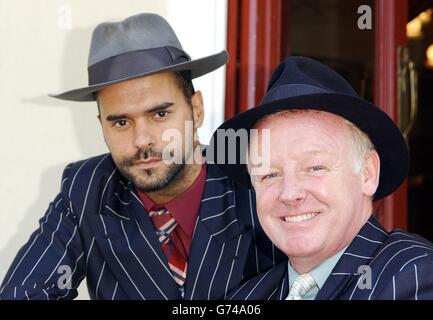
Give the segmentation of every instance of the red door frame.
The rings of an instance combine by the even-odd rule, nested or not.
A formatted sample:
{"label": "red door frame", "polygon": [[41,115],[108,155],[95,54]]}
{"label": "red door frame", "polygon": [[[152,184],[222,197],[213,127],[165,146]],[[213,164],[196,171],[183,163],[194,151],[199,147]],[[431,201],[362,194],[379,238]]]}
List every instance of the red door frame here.
{"label": "red door frame", "polygon": [[284,0],[228,0],[227,49],[230,55],[226,71],[226,97],[225,118],[227,119],[258,104],[266,91],[267,84],[270,79],[272,72],[285,55],[286,47],[280,45],[289,43],[288,38],[288,20],[284,13],[289,12],[288,7],[290,1]]}
{"label": "red door frame", "polygon": [[[397,47],[407,47],[406,26],[408,15],[408,0],[375,0],[374,16],[375,44],[375,103],[383,109],[394,121],[398,123],[397,100]],[[407,183],[405,182],[398,190],[375,205],[380,222],[384,225],[387,230],[398,227],[407,230]]]}
{"label": "red door frame", "polygon": [[[228,16],[227,49],[230,55],[230,59],[226,70],[226,99],[225,118],[227,119],[258,104],[266,91],[266,87],[273,70],[281,60],[289,54],[289,42],[290,0],[228,0]],[[408,0],[376,0],[374,10],[375,50],[375,103],[381,107],[391,118],[397,121],[397,47],[407,45],[406,32],[406,26],[408,14]],[[388,230],[397,227],[407,229],[407,184],[405,183],[393,194],[375,204],[375,210],[380,221]]]}

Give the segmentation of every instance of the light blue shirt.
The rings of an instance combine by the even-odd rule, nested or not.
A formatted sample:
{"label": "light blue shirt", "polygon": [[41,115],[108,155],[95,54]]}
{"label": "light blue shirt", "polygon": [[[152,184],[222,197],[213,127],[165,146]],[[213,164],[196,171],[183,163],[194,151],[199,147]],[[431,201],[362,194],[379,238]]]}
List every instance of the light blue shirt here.
{"label": "light blue shirt", "polygon": [[[309,272],[308,273],[312,276],[316,283],[316,286],[312,289],[304,296],[304,300],[314,300],[320,290],[331,273],[333,269],[346,249],[347,246],[334,255],[324,261]],[[289,288],[291,288],[294,281],[296,277],[300,275],[291,265],[289,260],[288,265]]]}

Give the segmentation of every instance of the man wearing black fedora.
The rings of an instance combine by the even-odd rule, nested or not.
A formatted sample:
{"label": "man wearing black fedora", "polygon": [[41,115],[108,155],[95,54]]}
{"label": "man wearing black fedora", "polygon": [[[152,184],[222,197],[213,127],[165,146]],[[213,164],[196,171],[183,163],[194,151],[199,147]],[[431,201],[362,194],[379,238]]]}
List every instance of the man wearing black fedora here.
{"label": "man wearing black fedora", "polygon": [[[96,101],[99,109],[99,118],[110,153],[70,164],[64,169],[60,192],[50,205],[38,228],[19,252],[6,275],[0,288],[0,299],[72,299],[76,297],[79,284],[85,277],[91,299],[222,299],[242,281],[276,264],[283,256],[266,237],[259,226],[254,206],[255,200],[252,192],[229,179],[216,165],[203,163],[199,142],[194,138],[205,116],[201,92],[194,90],[191,80],[225,65],[228,57],[225,51],[193,61],[184,51],[170,25],[159,15],[145,13],[130,17],[120,22],[99,24],[93,32],[88,63],[89,86],[51,96],[60,99],[75,101]],[[176,143],[163,137],[174,131],[181,140]]]}
{"label": "man wearing black fedora", "polygon": [[[249,145],[229,145],[227,139],[220,139],[221,135],[214,134],[214,142],[219,146],[215,150],[215,159],[228,176],[243,185],[253,188],[256,194],[259,221],[266,234],[287,257],[285,261],[247,281],[228,295],[230,299],[324,300],[333,299],[433,299],[433,244],[418,236],[400,230],[386,231],[372,215],[372,201],[381,199],[392,193],[406,178],[409,165],[408,151],[403,136],[390,118],[377,107],[360,98],[343,78],[331,69],[314,60],[302,57],[289,57],[278,66],[273,75],[261,104],[225,122],[218,130],[251,130]],[[239,155],[247,154],[247,164],[238,160],[230,165],[217,156],[222,149]],[[262,139],[266,131],[269,135],[269,143],[265,144]],[[260,152],[262,162],[254,161]]]}

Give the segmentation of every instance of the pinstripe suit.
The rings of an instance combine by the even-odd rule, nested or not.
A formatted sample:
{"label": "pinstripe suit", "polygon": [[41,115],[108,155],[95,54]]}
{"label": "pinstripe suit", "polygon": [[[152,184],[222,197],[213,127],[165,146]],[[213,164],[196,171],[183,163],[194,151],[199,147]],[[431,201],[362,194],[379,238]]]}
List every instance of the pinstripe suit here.
{"label": "pinstripe suit", "polygon": [[[50,205],[45,215],[40,221],[40,227],[19,252],[5,277],[0,290],[0,299],[71,299],[76,297],[78,284],[86,277],[90,296],[94,299],[181,299],[179,291],[170,273],[166,259],[147,213],[131,185],[118,171],[110,155],[106,154],[69,165],[64,171],[60,193]],[[269,242],[258,224],[255,212],[255,198],[249,190],[239,187],[221,173],[215,165],[207,164],[207,177],[199,214],[196,224],[188,263],[187,278],[185,285],[185,299],[221,299],[226,297],[227,292],[240,284],[242,279],[250,277],[283,260],[283,255]],[[58,285],[59,277],[65,275],[63,266],[69,266],[71,273],[70,282],[64,280],[61,284],[68,284],[66,288]]]}
{"label": "pinstripe suit", "polygon": [[[433,244],[418,236],[401,231],[397,229],[388,234],[372,216],[348,247],[334,268],[332,272],[316,296],[316,300],[343,300],[416,299],[433,299]],[[288,276],[287,261],[278,264],[273,268],[247,281],[239,288],[234,290],[228,295],[230,299],[265,299],[280,300],[285,299],[288,294]],[[358,269],[362,265],[371,267],[371,286],[366,286],[365,277],[361,276]]]}

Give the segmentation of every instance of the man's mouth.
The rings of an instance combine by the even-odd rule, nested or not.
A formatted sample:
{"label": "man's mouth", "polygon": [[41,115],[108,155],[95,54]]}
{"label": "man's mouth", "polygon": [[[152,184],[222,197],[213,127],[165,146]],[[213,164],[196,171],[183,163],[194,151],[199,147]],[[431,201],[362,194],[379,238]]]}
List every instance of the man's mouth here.
{"label": "man's mouth", "polygon": [[143,160],[143,159],[133,162],[133,166],[136,166],[140,168],[149,168],[154,166],[162,160],[158,158],[147,158],[149,159]]}
{"label": "man's mouth", "polygon": [[310,213],[300,214],[301,215],[287,216],[283,217],[283,220],[287,222],[301,222],[310,220],[317,216],[320,212],[308,212]]}

